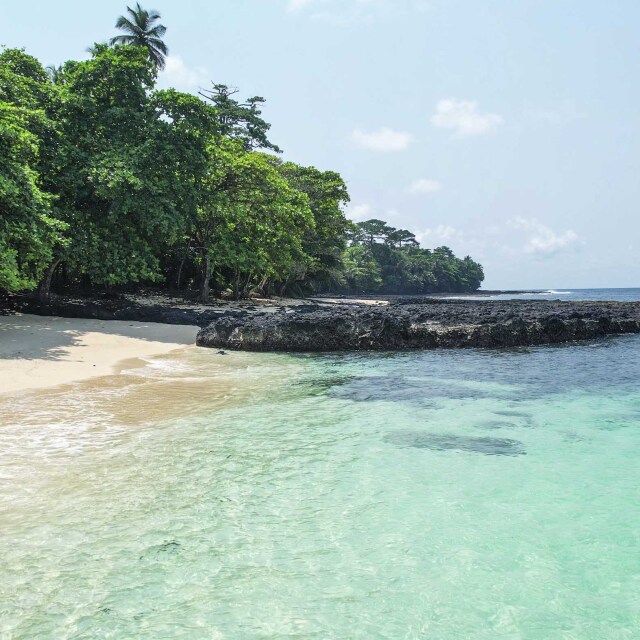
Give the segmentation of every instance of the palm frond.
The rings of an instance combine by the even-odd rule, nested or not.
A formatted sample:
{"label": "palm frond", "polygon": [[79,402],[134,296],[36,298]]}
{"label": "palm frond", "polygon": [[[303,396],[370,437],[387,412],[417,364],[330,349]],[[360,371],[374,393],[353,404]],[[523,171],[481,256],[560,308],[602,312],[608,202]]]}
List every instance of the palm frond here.
{"label": "palm frond", "polygon": [[137,2],[135,10],[127,6],[127,10],[131,16],[138,28],[145,30],[148,21],[147,18],[147,13]]}
{"label": "palm frond", "polygon": [[156,37],[160,38],[165,35],[166,31],[166,27],[163,25],[157,25],[152,28],[147,30],[146,33],[150,36]]}
{"label": "palm frond", "polygon": [[169,50],[165,43],[161,40],[154,38],[149,38],[148,40],[149,44],[159,51],[164,55],[168,55]]}
{"label": "palm frond", "polygon": [[113,37],[110,41],[111,44],[119,44],[136,45],[146,48],[150,59],[158,69],[163,69],[165,65],[165,58],[168,54],[168,48],[162,40],[167,28],[161,24],[155,24],[161,17],[160,13],[154,10],[148,11],[142,8],[138,1],[134,8],[127,6],[129,17],[121,16],[116,20],[116,27],[127,34]]}
{"label": "palm frond", "polygon": [[133,23],[124,16],[120,16],[116,22],[115,26],[119,29],[127,32],[133,34],[138,32],[139,30],[136,24]]}
{"label": "palm frond", "polygon": [[108,41],[111,46],[118,44],[124,45],[128,45],[133,44],[135,37],[131,35],[121,35],[113,37]]}
{"label": "palm frond", "polygon": [[158,70],[163,70],[165,67],[165,60],[163,56],[154,50],[150,49],[149,52],[149,56],[151,60]]}

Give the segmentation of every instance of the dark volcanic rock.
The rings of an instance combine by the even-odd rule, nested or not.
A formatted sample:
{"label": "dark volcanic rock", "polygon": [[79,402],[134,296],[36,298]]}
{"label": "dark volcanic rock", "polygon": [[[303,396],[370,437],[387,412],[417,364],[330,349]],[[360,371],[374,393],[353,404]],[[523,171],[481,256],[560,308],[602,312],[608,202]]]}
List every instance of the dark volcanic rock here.
{"label": "dark volcanic rock", "polygon": [[622,302],[498,301],[431,300],[425,303],[382,306],[358,305],[313,306],[308,305],[275,313],[239,314],[217,318],[199,332],[197,342],[200,346],[252,351],[318,352],[323,351],[415,349],[446,347],[511,347],[557,343],[594,338],[606,335],[640,332],[640,303]]}
{"label": "dark volcanic rock", "polygon": [[640,333],[640,302],[579,302],[524,300],[500,301],[394,297],[389,305],[345,304],[302,304],[291,306],[270,304],[270,311],[255,311],[261,307],[250,304],[240,308],[191,304],[161,297],[149,299],[123,296],[107,298],[55,297],[47,307],[41,308],[36,299],[26,296],[15,296],[0,300],[0,310],[70,317],[196,325],[202,327],[197,339],[197,345],[231,350],[301,352],[418,349],[455,347],[514,347],[547,344],[595,338],[610,334]]}
{"label": "dark volcanic rock", "polygon": [[35,298],[28,296],[14,296],[12,300],[5,301],[4,308],[8,311],[17,311],[39,315],[72,318],[107,320],[119,320],[160,323],[178,325],[193,325],[203,327],[220,317],[243,312],[233,309],[222,311],[197,305],[189,306],[172,306],[168,304],[147,304],[124,298],[107,298],[55,297],[45,306],[41,306]]}

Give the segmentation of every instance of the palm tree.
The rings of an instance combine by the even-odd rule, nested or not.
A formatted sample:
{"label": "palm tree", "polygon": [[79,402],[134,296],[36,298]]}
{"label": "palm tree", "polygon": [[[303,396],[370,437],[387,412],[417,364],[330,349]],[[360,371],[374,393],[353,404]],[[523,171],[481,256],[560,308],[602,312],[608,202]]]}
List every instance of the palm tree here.
{"label": "palm tree", "polygon": [[167,28],[161,24],[155,24],[161,17],[160,13],[154,10],[148,11],[141,8],[140,4],[136,3],[135,9],[127,8],[129,17],[121,16],[117,19],[115,26],[127,34],[113,37],[110,41],[110,45],[120,44],[141,46],[147,49],[150,59],[158,69],[162,70],[165,65],[165,58],[168,54],[168,48],[162,40]]}
{"label": "palm tree", "polygon": [[54,84],[60,84],[63,74],[63,66],[61,65],[57,66],[52,64],[45,67],[45,71],[50,80]]}

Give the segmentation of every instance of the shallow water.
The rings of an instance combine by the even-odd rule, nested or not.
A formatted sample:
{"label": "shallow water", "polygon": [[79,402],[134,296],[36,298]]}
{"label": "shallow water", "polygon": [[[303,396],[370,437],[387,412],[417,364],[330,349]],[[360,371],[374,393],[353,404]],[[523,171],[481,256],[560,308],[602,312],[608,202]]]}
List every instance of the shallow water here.
{"label": "shallow water", "polygon": [[225,357],[192,348],[119,376],[0,401],[0,538],[0,637],[13,639],[302,638],[567,639],[592,640],[637,638],[640,625],[640,393],[640,336],[631,336],[574,345],[503,351],[438,351],[414,353],[301,356],[233,354]]}

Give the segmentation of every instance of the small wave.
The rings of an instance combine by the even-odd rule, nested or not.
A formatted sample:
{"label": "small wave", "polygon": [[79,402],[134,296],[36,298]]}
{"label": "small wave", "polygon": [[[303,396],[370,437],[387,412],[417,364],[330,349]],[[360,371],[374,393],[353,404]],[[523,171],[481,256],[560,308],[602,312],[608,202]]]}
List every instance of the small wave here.
{"label": "small wave", "polygon": [[545,295],[570,295],[574,292],[570,291],[563,291],[551,290],[548,290],[542,294]]}
{"label": "small wave", "polygon": [[161,359],[152,356],[139,358],[145,363],[143,367],[139,367],[122,370],[122,373],[144,377],[167,377],[184,376],[195,373],[193,367],[186,363],[175,360]]}

